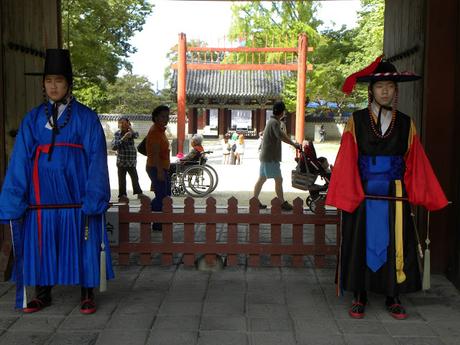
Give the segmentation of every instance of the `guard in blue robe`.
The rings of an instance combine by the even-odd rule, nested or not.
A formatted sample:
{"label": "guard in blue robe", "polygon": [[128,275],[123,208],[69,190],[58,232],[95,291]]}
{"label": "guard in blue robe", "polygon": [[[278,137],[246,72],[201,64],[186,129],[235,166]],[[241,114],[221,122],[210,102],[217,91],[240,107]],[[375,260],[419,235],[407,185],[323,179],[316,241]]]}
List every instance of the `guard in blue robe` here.
{"label": "guard in blue robe", "polygon": [[[109,205],[110,191],[107,162],[106,142],[103,130],[96,113],[74,99],[71,94],[72,74],[69,51],[61,49],[48,49],[46,53],[45,69],[43,74],[44,88],[46,96],[45,102],[29,112],[21,123],[0,195],[0,220],[9,222],[12,230],[15,259],[13,278],[17,285],[16,306],[29,313],[38,311],[51,304],[51,290],[53,285],[81,285],[81,312],[87,315],[96,311],[93,288],[100,285],[100,279],[112,279],[113,275],[104,215]],[[22,286],[34,286],[36,291],[35,299],[28,303],[22,300],[25,295]],[[105,256],[106,277],[100,278],[100,258]],[[105,251],[105,255],[101,255],[101,250]]]}

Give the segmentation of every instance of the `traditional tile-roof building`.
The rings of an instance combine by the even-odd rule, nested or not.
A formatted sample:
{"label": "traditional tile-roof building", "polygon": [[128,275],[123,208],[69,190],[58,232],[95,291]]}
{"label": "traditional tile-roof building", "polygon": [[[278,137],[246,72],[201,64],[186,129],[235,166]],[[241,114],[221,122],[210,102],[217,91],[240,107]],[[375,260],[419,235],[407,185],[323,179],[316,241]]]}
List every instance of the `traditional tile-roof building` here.
{"label": "traditional tile-roof building", "polygon": [[[258,132],[264,129],[267,117],[267,110],[270,115],[272,106],[275,101],[280,100],[285,79],[293,76],[292,71],[259,70],[188,70],[186,77],[186,102],[188,110],[189,126],[189,133],[194,133],[210,125],[211,114],[217,113],[218,119],[217,132],[213,133],[221,136],[229,131],[236,130],[250,136],[257,136]],[[173,71],[171,90],[174,98],[177,96],[177,70]],[[242,127],[237,118],[241,114],[251,117],[251,125]],[[198,109],[203,109],[199,113]]]}

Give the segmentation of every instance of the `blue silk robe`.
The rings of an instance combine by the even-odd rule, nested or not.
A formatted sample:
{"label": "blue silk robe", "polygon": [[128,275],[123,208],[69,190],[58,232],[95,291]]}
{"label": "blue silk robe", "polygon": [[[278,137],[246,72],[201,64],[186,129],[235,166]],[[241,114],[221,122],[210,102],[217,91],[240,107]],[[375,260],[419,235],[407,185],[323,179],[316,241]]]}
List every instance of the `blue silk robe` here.
{"label": "blue silk robe", "polygon": [[[109,206],[110,192],[108,173],[106,143],[102,127],[96,113],[74,99],[71,103],[71,117],[67,117],[67,107],[57,121],[60,126],[69,121],[57,134],[52,159],[48,160],[48,152],[52,136],[52,130],[46,127],[47,119],[44,103],[29,112],[21,123],[0,195],[0,220],[9,221],[14,231],[15,248],[16,256],[23,257],[23,265],[19,265],[16,257],[13,278],[18,282],[20,278],[26,286],[47,285],[80,285],[84,287],[94,287],[99,286],[101,239],[105,242],[107,279],[113,278],[111,259],[105,226],[105,212]],[[81,208],[47,209],[31,209],[29,205],[45,205],[48,204],[81,204]],[[46,104],[49,108],[48,113],[51,114],[51,104]],[[89,226],[85,235],[86,219]]]}

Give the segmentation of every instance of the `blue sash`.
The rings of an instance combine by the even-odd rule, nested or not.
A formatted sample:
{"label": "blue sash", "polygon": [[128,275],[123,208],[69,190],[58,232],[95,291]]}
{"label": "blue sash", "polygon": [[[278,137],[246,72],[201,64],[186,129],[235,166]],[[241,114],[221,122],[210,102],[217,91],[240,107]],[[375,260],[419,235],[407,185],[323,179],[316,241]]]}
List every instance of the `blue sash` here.
{"label": "blue sash", "polygon": [[[367,266],[375,273],[387,260],[387,250],[389,243],[389,201],[366,199],[366,258]],[[389,196],[390,184],[393,180],[401,180],[404,172],[404,161],[402,156],[363,156],[359,156],[359,167],[362,181],[364,182],[365,191],[367,195]]]}

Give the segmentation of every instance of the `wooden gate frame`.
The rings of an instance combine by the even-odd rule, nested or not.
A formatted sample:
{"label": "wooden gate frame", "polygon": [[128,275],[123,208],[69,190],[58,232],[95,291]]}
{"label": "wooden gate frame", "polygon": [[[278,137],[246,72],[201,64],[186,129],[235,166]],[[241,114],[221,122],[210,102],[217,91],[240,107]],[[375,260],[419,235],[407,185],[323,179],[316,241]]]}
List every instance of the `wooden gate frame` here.
{"label": "wooden gate frame", "polygon": [[[178,43],[178,63],[170,65],[172,69],[177,69],[177,132],[178,152],[184,152],[186,107],[186,79],[187,69],[196,70],[286,70],[297,71],[297,90],[296,117],[295,138],[297,142],[303,142],[304,138],[305,109],[306,91],[306,71],[313,69],[312,65],[307,64],[307,52],[313,51],[313,47],[308,47],[308,39],[306,33],[302,33],[298,35],[298,43],[297,47],[197,47],[187,47],[185,33],[180,33]],[[211,54],[215,52],[242,53],[249,54],[283,53],[285,54],[290,53],[297,54],[297,61],[293,63],[264,64],[248,63],[241,64],[237,63],[187,63],[187,53],[202,52]]]}

